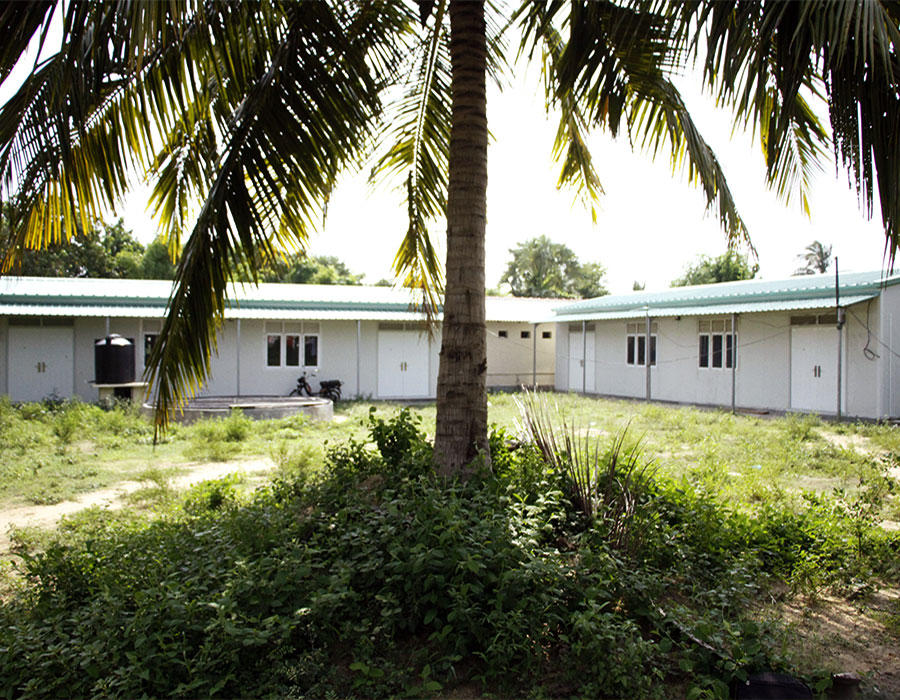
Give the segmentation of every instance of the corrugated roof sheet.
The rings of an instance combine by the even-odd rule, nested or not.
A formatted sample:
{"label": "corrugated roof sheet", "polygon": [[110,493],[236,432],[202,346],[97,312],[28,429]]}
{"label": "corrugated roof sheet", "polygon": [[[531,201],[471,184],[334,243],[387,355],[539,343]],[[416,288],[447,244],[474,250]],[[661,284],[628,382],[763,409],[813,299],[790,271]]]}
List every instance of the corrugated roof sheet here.
{"label": "corrugated roof sheet", "polygon": [[[715,284],[673,288],[658,292],[639,292],[601,297],[558,306],[554,310],[556,314],[567,316],[587,313],[639,311],[641,316],[646,314],[645,307],[653,309],[655,317],[661,315],[660,309],[669,308],[682,309],[679,313],[687,315],[683,309],[755,302],[793,302],[809,299],[830,299],[832,306],[835,295],[835,280],[833,274],[800,276],[782,280],[752,280]],[[840,290],[842,297],[856,295],[878,295],[883,287],[900,283],[900,274],[887,274],[877,272],[849,273],[841,275]],[[720,307],[711,313],[724,313]]]}
{"label": "corrugated roof sheet", "polygon": [[[644,318],[648,315],[655,318],[686,316],[722,315],[767,312],[826,309],[834,309],[834,297],[829,298],[805,299],[782,301],[764,301],[696,306],[677,306],[633,308],[609,311],[599,311],[576,314],[561,314],[546,318],[547,322],[569,323],[574,322]],[[875,298],[876,293],[846,296],[841,298],[841,306],[849,306]]]}
{"label": "corrugated roof sheet", "polygon": [[[486,314],[488,321],[542,323],[645,317],[649,313],[653,316],[701,315],[826,308],[834,305],[834,277],[827,274],[772,281],[756,280],[670,289],[660,292],[637,292],[572,302],[556,299],[531,299],[511,297],[487,297]],[[7,277],[0,278],[0,315],[34,315],[159,318],[164,314],[173,285],[170,281]],[[240,285],[233,285],[225,318],[270,319],[417,321],[423,316],[410,307],[411,297],[407,290],[380,287],[282,284]],[[841,277],[842,306],[877,297],[883,287],[900,283],[900,274],[886,276],[879,272],[849,273]]]}
{"label": "corrugated roof sheet", "polygon": [[[7,277],[0,279],[0,315],[26,315],[157,318],[164,315],[172,287],[170,281]],[[408,290],[377,287],[325,285],[264,284],[258,285],[232,285],[226,318],[271,319],[418,321],[425,317],[411,307],[411,296]],[[548,315],[559,300],[489,297],[485,300],[488,321],[531,322],[537,317]]]}

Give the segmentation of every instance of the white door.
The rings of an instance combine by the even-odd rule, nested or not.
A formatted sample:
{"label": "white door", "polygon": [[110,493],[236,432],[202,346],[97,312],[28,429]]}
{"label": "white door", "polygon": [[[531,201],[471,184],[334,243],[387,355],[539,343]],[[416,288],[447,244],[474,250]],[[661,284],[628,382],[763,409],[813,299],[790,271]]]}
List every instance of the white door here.
{"label": "white door", "polygon": [[[593,330],[588,330],[586,334],[586,341],[581,331],[573,331],[569,330],[569,367],[568,378],[570,391],[582,392],[586,388],[587,392],[595,392],[595,335]],[[585,348],[587,356],[587,362],[585,365]]]}
{"label": "white door", "polygon": [[827,413],[837,413],[837,390],[838,332],[833,326],[797,326],[791,328],[791,405],[794,409]]}
{"label": "white door", "polygon": [[429,396],[429,342],[426,334],[415,331],[395,330],[378,330],[378,366],[377,389],[379,398],[421,398]]}
{"label": "white door", "polygon": [[10,399],[14,401],[37,401],[51,395],[69,397],[73,394],[74,374],[73,343],[74,329],[70,327],[10,326],[8,330],[9,343],[8,366],[8,387]]}

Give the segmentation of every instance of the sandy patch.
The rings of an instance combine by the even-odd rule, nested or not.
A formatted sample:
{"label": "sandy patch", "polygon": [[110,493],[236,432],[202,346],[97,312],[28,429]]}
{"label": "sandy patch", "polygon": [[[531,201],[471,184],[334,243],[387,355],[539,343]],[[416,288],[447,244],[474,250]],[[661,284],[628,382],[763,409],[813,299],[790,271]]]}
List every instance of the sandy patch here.
{"label": "sandy patch", "polygon": [[839,434],[826,431],[820,431],[820,436],[830,444],[839,448],[856,452],[860,454],[871,455],[878,450],[873,450],[870,439],[863,436],[852,434]]}
{"label": "sandy patch", "polygon": [[862,697],[885,698],[900,698],[900,643],[894,633],[883,624],[884,617],[900,614],[900,588],[886,588],[872,594],[863,600],[847,600],[839,597],[825,596],[812,604],[800,597],[783,603],[777,608],[777,613],[792,629],[808,662],[834,672],[853,672],[862,678]]}
{"label": "sandy patch", "polygon": [[[127,495],[147,485],[146,481],[129,481],[120,482],[107,488],[83,494],[76,499],[64,501],[53,505],[37,505],[17,506],[0,511],[0,554],[6,552],[10,546],[9,529],[32,526],[44,528],[55,527],[61,518],[87,508],[95,506],[113,509],[121,507]],[[172,479],[171,484],[179,490],[200,482],[217,479],[233,473],[241,473],[251,476],[257,476],[276,468],[274,463],[269,457],[223,463],[210,463],[187,465],[187,471]]]}

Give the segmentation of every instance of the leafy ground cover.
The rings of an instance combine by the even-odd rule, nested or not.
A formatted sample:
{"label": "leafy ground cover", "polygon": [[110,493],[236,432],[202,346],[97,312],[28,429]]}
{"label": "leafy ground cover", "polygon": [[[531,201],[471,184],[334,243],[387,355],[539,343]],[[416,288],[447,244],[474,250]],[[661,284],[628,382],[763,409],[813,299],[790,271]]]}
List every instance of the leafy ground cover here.
{"label": "leafy ground cover", "polygon": [[[808,416],[773,419],[554,395],[582,458],[571,460],[571,447],[550,463],[518,427],[521,416],[512,396],[492,395],[494,465],[466,484],[438,482],[430,475],[428,429],[433,423],[433,406],[404,409],[348,404],[334,424],[318,425],[296,419],[252,423],[241,416],[179,429],[154,454],[146,421],[125,411],[98,413],[96,407],[2,407],[19,431],[1,425],[5,465],[59,451],[69,414],[79,416],[78,441],[92,441],[95,465],[127,454],[144,468],[162,452],[173,463],[267,453],[279,467],[269,485],[250,491],[233,477],[207,482],[183,494],[171,491],[160,473],[153,512],[91,509],[65,520],[56,531],[17,539],[17,572],[8,574],[0,618],[0,695],[17,696],[343,696],[502,695],[622,697],[726,697],[729,684],[758,669],[787,669],[823,690],[830,680],[823,657],[798,648],[796,626],[773,601],[832,596],[858,601],[900,572],[900,536],[878,525],[898,508],[892,491],[896,433],[890,426],[828,425]],[[886,634],[896,634],[900,610],[892,601],[881,613]]]}

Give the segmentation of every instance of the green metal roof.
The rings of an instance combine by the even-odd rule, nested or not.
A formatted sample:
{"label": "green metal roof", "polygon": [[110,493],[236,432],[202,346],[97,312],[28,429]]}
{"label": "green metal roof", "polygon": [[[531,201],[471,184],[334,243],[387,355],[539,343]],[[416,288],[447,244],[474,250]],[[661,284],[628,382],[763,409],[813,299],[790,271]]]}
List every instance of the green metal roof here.
{"label": "green metal roof", "polygon": [[[648,316],[659,318],[683,316],[698,316],[738,314],[768,312],[834,309],[834,297],[829,298],[805,299],[770,302],[749,302],[700,306],[643,307],[639,309],[632,309],[602,312],[592,312],[580,314],[560,314],[545,321],[559,323],[644,318]],[[841,307],[849,306],[877,297],[876,293],[866,295],[854,295],[841,298]]]}
{"label": "green metal roof", "polygon": [[[659,292],[638,292],[594,298],[556,307],[554,311],[557,322],[652,316],[702,315],[835,307],[835,278],[831,274],[794,277],[784,280],[754,280],[673,288]],[[876,297],[884,287],[900,284],[900,274],[886,275],[880,272],[841,274],[840,285],[841,306],[848,305]]]}
{"label": "green metal roof", "polygon": [[[172,289],[172,282],[151,280],[111,280],[107,279],[0,277],[0,316],[24,315],[159,318],[164,316]],[[408,290],[377,287],[324,285],[268,284],[236,284],[231,286],[225,318],[266,319],[422,321],[425,316],[411,307],[411,295]],[[531,322],[536,318],[548,315],[559,300],[489,297],[485,306],[488,321]]]}

